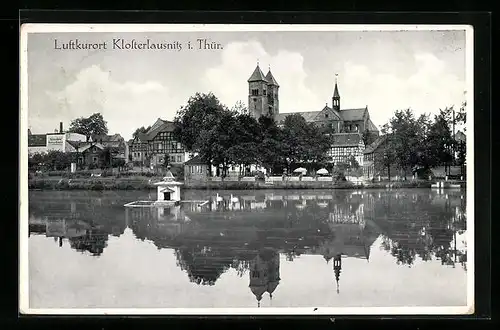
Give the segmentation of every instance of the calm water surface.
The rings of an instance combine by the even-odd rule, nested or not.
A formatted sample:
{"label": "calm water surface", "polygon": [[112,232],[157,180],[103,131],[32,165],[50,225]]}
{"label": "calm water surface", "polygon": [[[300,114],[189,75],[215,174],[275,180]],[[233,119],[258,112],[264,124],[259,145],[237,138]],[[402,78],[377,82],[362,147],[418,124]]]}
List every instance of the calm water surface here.
{"label": "calm water surface", "polygon": [[[31,191],[29,197],[29,248],[30,308],[90,308],[251,307],[329,307],[466,306],[466,191],[392,190],[391,191],[316,190],[214,191],[184,191],[184,200],[209,200],[207,204],[189,203],[169,208],[125,208],[124,203],[157,198],[154,192],[69,192]],[[216,193],[225,198],[223,202],[216,202]],[[231,194],[239,199],[231,203]]]}

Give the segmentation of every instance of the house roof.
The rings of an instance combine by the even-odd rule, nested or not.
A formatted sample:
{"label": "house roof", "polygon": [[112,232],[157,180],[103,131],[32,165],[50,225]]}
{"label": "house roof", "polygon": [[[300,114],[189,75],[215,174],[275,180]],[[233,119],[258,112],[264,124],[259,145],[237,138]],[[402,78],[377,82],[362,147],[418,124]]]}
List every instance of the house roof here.
{"label": "house roof", "polygon": [[367,110],[366,108],[360,108],[356,109],[343,109],[340,111],[341,117],[342,117],[344,121],[356,121],[363,120],[364,116],[364,115]]}
{"label": "house roof", "polygon": [[358,146],[361,142],[362,144],[362,138],[361,134],[357,133],[338,133],[330,135],[333,137],[333,141],[332,145],[333,147],[337,146],[341,147],[354,146]]}
{"label": "house roof", "polygon": [[375,141],[365,148],[364,153],[364,154],[368,154],[373,152],[386,140],[387,136],[384,135],[377,138]]}
{"label": "house roof", "polygon": [[123,139],[120,134],[107,135],[103,134],[101,135],[92,135],[91,137],[92,141],[112,142],[119,142],[123,140]]}
{"label": "house roof", "polygon": [[[154,139],[158,133],[168,131],[166,132],[171,132],[175,129],[174,123],[169,121],[161,120],[162,122],[161,124],[157,125],[151,129],[145,134],[146,136],[146,141]],[[145,141],[142,138],[141,139],[141,141]]]}
{"label": "house roof", "polygon": [[[309,111],[297,112],[281,113],[277,114],[275,118],[277,123],[283,122],[288,115],[296,114],[300,114],[308,122],[316,121],[315,120],[320,113],[328,109],[332,110],[332,112],[338,116],[344,121],[362,121],[364,118],[368,108],[350,109],[344,109],[339,112],[336,111],[327,106],[326,106],[320,111]],[[375,125],[369,119],[368,129],[372,131],[378,131]]]}
{"label": "house roof", "polygon": [[300,114],[307,122],[315,121],[314,120],[318,114],[320,114],[321,111],[306,111],[304,112],[296,112],[284,113],[280,113],[276,115],[275,119],[277,123],[283,122],[287,116],[296,114]]}
{"label": "house roof", "polygon": [[279,87],[278,83],[277,82],[272,74],[270,70],[269,70],[265,78],[266,78],[266,79],[270,85],[273,85]]}
{"label": "house roof", "polygon": [[47,142],[47,135],[45,134],[30,134],[32,135],[28,135],[28,146],[31,147],[42,147],[46,146]]}
{"label": "house roof", "polygon": [[378,132],[378,128],[375,126],[371,120],[372,119],[368,119],[367,128],[368,131],[377,132]]}
{"label": "house roof", "polygon": [[258,64],[257,66],[252,74],[248,80],[248,82],[261,81],[267,82],[266,78],[260,68]]}
{"label": "house roof", "polygon": [[70,140],[66,141],[68,145],[70,145],[72,148],[76,150],[78,147],[78,150],[86,144],[89,142],[72,141],[68,141]]}
{"label": "house roof", "polygon": [[[321,121],[334,119],[335,120],[341,120],[341,117],[339,112],[331,108],[326,104],[324,108],[321,111],[313,112],[313,114],[308,115],[307,114],[305,118],[307,118],[306,121]],[[328,117],[328,115],[332,115],[332,117]]]}
{"label": "house roof", "polygon": [[184,165],[208,165],[202,160],[201,156],[198,155],[185,162]]}

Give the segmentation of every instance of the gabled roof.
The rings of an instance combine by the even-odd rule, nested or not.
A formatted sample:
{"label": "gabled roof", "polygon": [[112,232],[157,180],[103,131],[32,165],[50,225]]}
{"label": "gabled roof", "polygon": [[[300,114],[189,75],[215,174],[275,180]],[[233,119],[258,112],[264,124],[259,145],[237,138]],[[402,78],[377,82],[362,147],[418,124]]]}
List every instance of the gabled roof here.
{"label": "gabled roof", "polygon": [[[146,134],[146,141],[154,139],[158,133],[163,132],[171,132],[173,131],[175,127],[173,122],[167,121],[163,121],[162,119],[162,123],[160,125],[156,125],[156,123],[155,122],[156,127],[150,129]],[[145,141],[143,140],[141,139],[141,141]]]}
{"label": "gabled roof", "polygon": [[375,126],[371,120],[372,119],[368,119],[367,128],[368,131],[377,132],[379,131],[377,127]]}
{"label": "gabled roof", "polygon": [[337,147],[341,147],[358,146],[361,142],[362,144],[362,135],[358,133],[337,133],[331,135],[333,139],[332,147],[333,146],[334,147],[339,146]]}
{"label": "gabled roof", "polygon": [[66,150],[67,151],[81,151],[80,148],[87,144],[88,144],[88,142],[72,141],[68,141],[70,140],[66,141],[69,148],[67,146]]}
{"label": "gabled roof", "polygon": [[368,154],[374,152],[387,138],[387,136],[385,135],[377,138],[375,141],[365,148],[364,153],[364,154]]}
{"label": "gabled roof", "polygon": [[45,134],[30,134],[32,135],[28,135],[28,146],[31,147],[42,147],[46,146],[47,142],[47,135]]}
{"label": "gabled roof", "polygon": [[159,117],[156,121],[150,128],[146,133],[147,134],[152,131],[157,129],[159,126],[163,125],[166,121],[160,118]]}
{"label": "gabled roof", "polygon": [[202,160],[201,156],[198,155],[185,162],[184,165],[207,165],[207,163],[206,162]]}
{"label": "gabled roof", "polygon": [[367,108],[360,108],[356,109],[343,109],[340,111],[340,115],[341,115],[343,120],[346,121],[359,121],[364,119],[364,116],[367,111]]}
{"label": "gabled roof", "polygon": [[267,80],[263,73],[258,65],[257,66],[252,74],[248,80],[248,82],[262,81],[267,82]]}
{"label": "gabled roof", "polygon": [[103,134],[104,135],[92,135],[91,137],[92,141],[102,141],[103,143],[106,142],[119,142],[123,140],[123,139],[120,134],[107,135]]}
{"label": "gabled roof", "polygon": [[275,119],[277,123],[283,122],[287,116],[296,114],[300,114],[307,122],[315,121],[314,120],[316,117],[321,111],[308,111],[304,112],[298,112],[284,113],[280,113],[276,115]]}
{"label": "gabled roof", "polygon": [[266,78],[266,79],[270,85],[273,85],[279,87],[278,83],[277,82],[272,74],[270,70],[269,70],[265,78]]}
{"label": "gabled roof", "polygon": [[[325,106],[321,111],[320,110],[314,119],[315,120],[329,120],[333,118],[340,120],[341,118],[339,113],[326,105]],[[327,115],[328,115],[328,117],[324,116]],[[334,117],[329,117],[332,116]]]}
{"label": "gabled roof", "polygon": [[78,151],[79,152],[83,152],[93,147],[95,147],[98,149],[102,150],[105,148],[102,144],[98,143],[90,142],[89,142],[67,141],[68,145],[72,146],[71,147],[71,150],[67,150],[67,151],[72,152]]}

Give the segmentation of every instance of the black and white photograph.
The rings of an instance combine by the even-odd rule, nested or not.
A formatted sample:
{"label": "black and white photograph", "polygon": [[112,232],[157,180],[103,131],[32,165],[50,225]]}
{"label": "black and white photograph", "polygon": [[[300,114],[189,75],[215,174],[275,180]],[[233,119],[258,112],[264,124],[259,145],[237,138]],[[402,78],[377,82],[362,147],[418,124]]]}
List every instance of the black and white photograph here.
{"label": "black and white photograph", "polygon": [[428,314],[466,315],[474,313],[474,268],[473,29],[465,25],[349,25],[25,24],[21,26],[20,193],[20,311],[25,314],[216,314],[315,314],[319,315]]}

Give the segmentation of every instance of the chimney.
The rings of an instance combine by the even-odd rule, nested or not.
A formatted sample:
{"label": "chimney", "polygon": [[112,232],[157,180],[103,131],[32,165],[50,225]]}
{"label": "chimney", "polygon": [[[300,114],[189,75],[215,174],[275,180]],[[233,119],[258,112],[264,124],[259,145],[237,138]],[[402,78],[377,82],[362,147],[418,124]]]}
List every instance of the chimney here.
{"label": "chimney", "polygon": [[60,133],[63,133],[63,122],[60,122],[60,131],[59,129]]}

